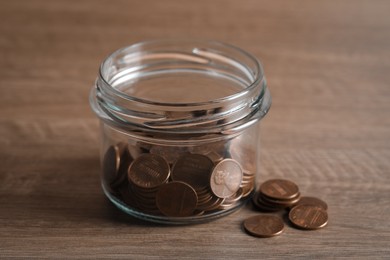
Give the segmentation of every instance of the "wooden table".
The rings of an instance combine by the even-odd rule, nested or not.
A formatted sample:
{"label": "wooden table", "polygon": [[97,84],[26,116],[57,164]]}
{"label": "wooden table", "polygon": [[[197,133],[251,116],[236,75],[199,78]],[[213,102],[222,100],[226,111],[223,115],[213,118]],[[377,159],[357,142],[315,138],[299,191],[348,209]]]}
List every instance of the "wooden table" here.
{"label": "wooden table", "polygon": [[[324,258],[380,259],[390,256],[390,7],[389,1],[255,1],[9,1],[1,0],[0,8],[0,258],[22,257],[41,258],[207,259]],[[276,177],[287,178],[297,183],[304,194],[318,196],[329,203],[329,226],[319,231],[298,231],[289,225],[281,236],[268,239],[255,238],[243,232],[241,224],[245,218],[257,214],[249,206],[227,217],[205,224],[185,226],[163,226],[146,223],[127,216],[110,204],[101,191],[99,179],[99,151],[98,120],[89,108],[88,93],[97,74],[98,66],[105,56],[118,48],[138,41],[167,37],[194,38],[209,38],[231,43],[249,51],[262,60],[273,99],[271,111],[262,123],[262,153],[260,177],[264,180]]]}

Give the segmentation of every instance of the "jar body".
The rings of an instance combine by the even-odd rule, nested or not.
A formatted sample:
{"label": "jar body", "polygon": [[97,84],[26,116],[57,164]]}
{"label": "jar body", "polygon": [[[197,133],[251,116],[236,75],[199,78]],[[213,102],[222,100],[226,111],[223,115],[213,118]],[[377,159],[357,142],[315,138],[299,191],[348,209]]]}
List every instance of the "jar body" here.
{"label": "jar body", "polygon": [[[229,214],[245,204],[252,194],[256,185],[255,183],[258,171],[259,137],[258,132],[259,124],[253,125],[234,137],[206,142],[200,141],[195,137],[191,141],[184,144],[177,143],[168,145],[154,141],[149,142],[135,138],[105,123],[101,123],[101,161],[102,165],[101,180],[105,194],[115,205],[127,213],[136,217],[161,223],[182,224],[193,223],[211,220]],[[159,207],[166,207],[157,204],[158,188],[172,182],[185,182],[192,186],[197,198],[197,204],[188,209],[191,213],[181,213],[181,203],[185,203],[185,199],[176,201],[172,199],[173,207],[177,207],[177,212],[166,216]],[[142,185],[142,181],[133,181],[129,175],[129,170],[139,158],[147,158],[148,155],[156,155],[164,159],[168,166],[169,176],[159,183],[157,187],[149,187]],[[235,170],[234,165],[228,165],[219,171],[215,167],[231,160],[240,166]],[[145,174],[145,171],[135,169],[135,174]],[[229,176],[230,171],[236,170],[236,176]],[[218,194],[220,190],[226,194]],[[177,196],[182,196],[179,190]],[[112,167],[115,162],[116,168]]]}
{"label": "jar body", "polygon": [[90,99],[92,107],[101,120],[101,161],[102,169],[101,178],[103,189],[107,197],[119,208],[130,215],[149,221],[171,224],[186,224],[207,221],[226,215],[240,208],[251,196],[254,191],[258,174],[259,150],[259,121],[268,111],[271,100],[261,68],[256,60],[248,54],[234,47],[218,43],[202,42],[179,42],[166,41],[139,44],[120,50],[113,54],[103,63],[95,88],[92,89]]}

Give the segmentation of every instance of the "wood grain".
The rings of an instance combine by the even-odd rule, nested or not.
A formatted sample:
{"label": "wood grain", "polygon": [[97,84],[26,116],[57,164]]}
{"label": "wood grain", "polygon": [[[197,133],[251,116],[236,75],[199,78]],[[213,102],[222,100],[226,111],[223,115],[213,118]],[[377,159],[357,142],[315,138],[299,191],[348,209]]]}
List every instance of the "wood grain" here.
{"label": "wood grain", "polygon": [[[259,1],[253,0],[229,1],[86,1],[2,0],[0,4],[0,258],[56,258],[193,259],[326,258],[383,259],[390,255],[390,101],[390,5],[388,1],[308,1]],[[249,206],[236,213],[210,223],[181,227],[161,226],[136,220],[120,212],[105,199],[99,184],[98,120],[89,108],[88,93],[97,74],[98,67],[103,58],[116,49],[138,41],[165,37],[206,38],[219,40],[240,46],[261,58],[273,99],[271,111],[262,123],[261,178],[285,177],[297,182],[304,194],[321,197],[329,204],[330,225],[322,230],[307,232],[288,227],[282,236],[268,239],[260,239],[249,236],[242,230],[241,223],[245,218],[256,214]]]}

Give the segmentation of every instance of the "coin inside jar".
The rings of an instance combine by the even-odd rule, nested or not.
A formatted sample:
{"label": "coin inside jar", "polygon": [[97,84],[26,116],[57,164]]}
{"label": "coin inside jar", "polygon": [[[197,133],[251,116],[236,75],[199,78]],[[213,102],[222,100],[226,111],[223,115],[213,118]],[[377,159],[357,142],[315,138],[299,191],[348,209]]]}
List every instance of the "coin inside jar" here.
{"label": "coin inside jar", "polygon": [[284,228],[284,224],[282,219],[280,217],[272,215],[257,215],[246,219],[243,223],[244,229],[251,235],[259,237],[270,237],[274,236],[279,235],[283,232]]}
{"label": "coin inside jar", "polygon": [[113,188],[121,184],[121,182],[125,179],[127,167],[131,160],[131,157],[124,143],[118,143],[118,144],[110,146],[107,150],[104,156],[103,161],[103,175],[106,182]]}
{"label": "coin inside jar", "polygon": [[159,186],[167,181],[169,177],[170,173],[170,168],[168,164],[164,158],[158,155],[150,154],[143,154],[133,161],[129,167],[128,172],[128,176],[129,182],[142,188],[154,188]]}
{"label": "coin inside jar", "polygon": [[214,194],[218,197],[223,198],[227,198],[231,196],[237,192],[240,187],[242,180],[243,176],[243,172],[241,167],[238,162],[232,159],[224,159],[215,166],[212,172],[210,180],[210,186]]}
{"label": "coin inside jar", "polygon": [[197,205],[197,195],[194,189],[189,185],[183,182],[174,181],[169,183],[162,185],[159,189],[156,195],[156,204],[159,210],[165,215],[171,217],[184,217],[193,215]]}
{"label": "coin inside jar", "polygon": [[172,170],[172,174],[171,178],[175,181],[181,181],[186,183],[193,187],[197,191],[205,188],[209,186],[209,181],[211,172],[213,165],[213,163],[207,156],[199,154],[185,154],[178,159],[174,165]]}

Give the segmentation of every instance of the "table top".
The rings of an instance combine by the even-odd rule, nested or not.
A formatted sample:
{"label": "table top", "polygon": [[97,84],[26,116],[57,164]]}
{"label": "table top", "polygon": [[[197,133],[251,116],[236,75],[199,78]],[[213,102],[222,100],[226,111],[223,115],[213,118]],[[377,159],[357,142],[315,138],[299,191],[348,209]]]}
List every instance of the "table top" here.
{"label": "table top", "polygon": [[[388,1],[304,1],[233,1],[29,1],[0,1],[0,257],[72,258],[188,259],[331,258],[378,259],[390,256],[390,21]],[[171,37],[196,39],[201,38],[218,40],[236,45],[252,53],[262,61],[273,100],[272,108],[261,124],[261,179],[286,178],[296,182],[305,194],[320,197],[328,203],[329,224],[326,228],[314,231],[297,230],[287,225],[284,234],[273,238],[264,239],[248,236],[240,225],[245,218],[258,214],[249,205],[226,217],[204,224],[184,226],[166,226],[147,223],[125,215],[108,202],[101,189],[99,178],[99,122],[89,107],[88,93],[96,78],[100,62],[112,51],[138,41]]]}

